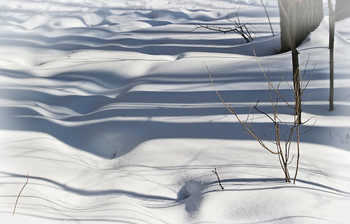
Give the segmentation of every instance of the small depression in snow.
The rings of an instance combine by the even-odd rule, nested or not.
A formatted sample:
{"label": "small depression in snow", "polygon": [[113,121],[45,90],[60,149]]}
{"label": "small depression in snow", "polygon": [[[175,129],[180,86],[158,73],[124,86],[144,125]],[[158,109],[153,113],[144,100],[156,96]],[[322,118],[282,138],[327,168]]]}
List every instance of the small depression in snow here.
{"label": "small depression in snow", "polygon": [[205,187],[205,183],[199,181],[193,180],[188,180],[180,190],[177,195],[177,200],[180,201],[187,199],[193,196],[198,196],[204,188]]}
{"label": "small depression in snow", "polygon": [[185,208],[186,210],[189,214],[193,214],[197,211],[198,211],[201,205],[202,199],[202,193],[205,188],[207,184],[203,182],[195,180],[188,180],[179,191],[177,195],[177,201],[181,203],[185,204]]}

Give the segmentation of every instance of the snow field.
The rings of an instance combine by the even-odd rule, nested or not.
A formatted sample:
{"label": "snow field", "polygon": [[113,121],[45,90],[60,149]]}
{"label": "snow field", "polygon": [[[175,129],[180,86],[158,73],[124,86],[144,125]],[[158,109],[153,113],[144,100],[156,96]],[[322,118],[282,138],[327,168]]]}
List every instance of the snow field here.
{"label": "snow field", "polygon": [[[215,223],[347,223],[350,192],[350,176],[348,170],[350,164],[349,143],[350,126],[349,113],[350,85],[348,60],[349,34],[348,20],[337,23],[335,67],[336,71],[336,111],[328,112],[328,29],[327,17],[299,48],[301,61],[305,64],[308,59],[307,74],[314,73],[306,91],[303,118],[313,118],[303,129],[313,128],[302,137],[300,169],[296,186],[285,182],[277,157],[261,149],[225,109],[214,92],[204,62],[208,65],[216,86],[228,104],[232,105],[242,118],[246,118],[250,107],[260,100],[260,107],[270,114],[269,99],[266,94],[267,84],[256,60],[268,71],[272,82],[278,83],[282,75],[290,81],[291,62],[289,53],[278,54],[279,38],[272,35],[259,0],[233,1],[211,0],[147,1],[75,1],[53,0],[27,1],[13,0],[0,3],[0,174],[0,218],[6,223]],[[226,18],[239,9],[240,21],[251,24],[255,32],[254,48],[259,56],[255,58],[250,44],[245,44],[240,36],[217,33],[201,29],[193,31],[195,24],[230,26]],[[271,136],[268,119],[260,114],[252,113],[258,133]],[[277,1],[266,1],[275,32],[279,32]],[[14,217],[11,217],[17,196],[28,176],[29,180],[20,197]],[[289,84],[282,83],[281,92],[292,102]],[[284,119],[290,117],[289,109],[281,104],[280,110]],[[216,167],[225,190],[220,189],[216,176],[212,172]]]}

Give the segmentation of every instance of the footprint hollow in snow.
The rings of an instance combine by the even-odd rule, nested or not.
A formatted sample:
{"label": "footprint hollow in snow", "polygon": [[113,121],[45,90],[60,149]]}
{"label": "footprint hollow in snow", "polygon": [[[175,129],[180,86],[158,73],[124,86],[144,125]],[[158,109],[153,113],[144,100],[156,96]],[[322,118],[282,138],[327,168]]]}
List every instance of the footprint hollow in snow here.
{"label": "footprint hollow in snow", "polygon": [[180,201],[184,200],[193,196],[199,196],[200,192],[201,193],[205,186],[205,183],[199,181],[193,180],[188,180],[184,185],[179,191],[177,195],[177,200]]}

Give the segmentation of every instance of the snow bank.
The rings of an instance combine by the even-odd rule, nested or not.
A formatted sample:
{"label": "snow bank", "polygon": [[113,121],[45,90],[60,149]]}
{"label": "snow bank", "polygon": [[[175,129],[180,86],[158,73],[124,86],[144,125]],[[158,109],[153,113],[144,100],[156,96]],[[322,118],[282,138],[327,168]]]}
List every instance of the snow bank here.
{"label": "snow bank", "polygon": [[[350,125],[349,112],[350,103],[349,54],[349,28],[346,21],[337,24],[336,45],[336,76],[335,111],[328,112],[328,35],[327,20],[299,47],[301,64],[309,59],[306,75],[314,73],[305,94],[307,100],[303,107],[303,119],[313,118],[303,128],[308,131],[301,139],[301,161],[297,184],[284,183],[282,170],[276,157],[261,149],[225,109],[212,88],[204,62],[208,65],[216,86],[228,104],[232,105],[241,117],[246,117],[251,106],[259,100],[262,110],[271,112],[265,79],[256,60],[269,72],[271,81],[277,84],[283,75],[287,83],[291,81],[291,53],[278,54],[279,38],[273,36],[259,0],[212,1],[183,0],[175,1],[109,1],[47,0],[27,1],[13,0],[0,2],[0,219],[7,223],[207,223],[347,223],[349,219],[350,176],[348,170],[350,164],[349,143]],[[240,36],[195,29],[196,24],[231,26],[227,18],[239,9],[241,23],[247,23],[255,32],[253,45],[259,57],[253,57],[252,45],[244,42]],[[265,138],[271,136],[268,119],[254,112],[255,129]],[[266,1],[275,31],[279,32],[277,1]],[[280,91],[292,102],[290,85],[282,83]],[[19,199],[14,217],[11,217],[16,199],[28,176],[29,180]],[[216,176],[212,172],[216,167],[225,190],[221,191]],[[289,116],[288,109],[281,105],[280,110],[284,118]]]}

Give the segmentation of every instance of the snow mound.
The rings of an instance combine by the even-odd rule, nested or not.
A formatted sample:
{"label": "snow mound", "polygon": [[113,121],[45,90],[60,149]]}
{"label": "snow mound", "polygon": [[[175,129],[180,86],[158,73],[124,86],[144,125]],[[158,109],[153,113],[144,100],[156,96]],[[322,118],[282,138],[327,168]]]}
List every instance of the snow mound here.
{"label": "snow mound", "polygon": [[[300,167],[296,184],[285,183],[278,158],[262,149],[220,102],[210,82],[208,68],[216,86],[225,101],[244,119],[248,116],[254,120],[254,129],[267,143],[274,134],[273,123],[251,108],[258,101],[262,110],[272,113],[267,83],[257,60],[276,86],[284,78],[279,90],[292,105],[293,100],[290,51],[279,55],[279,36],[273,37],[260,0],[183,0],[175,1],[143,0],[38,0],[34,1],[12,0],[0,2],[0,222],[17,224],[86,223],[181,224],[192,223],[270,223],[277,224],[318,223],[325,224],[336,223],[347,224],[349,219],[350,159],[350,93],[348,24],[338,22],[335,45],[336,49],[335,111],[328,112],[328,31],[326,19],[299,48],[301,65],[309,62],[305,75],[313,74],[308,87],[304,92],[303,119],[312,121],[302,126]],[[231,33],[226,34],[195,28],[199,24],[230,27],[233,23],[228,20],[239,7],[241,23],[249,24],[254,34],[252,43],[246,43],[241,36]],[[265,1],[271,16],[272,26],[278,36],[279,30],[277,1]],[[280,102],[279,111],[282,117],[291,117],[290,107]],[[12,215],[17,196],[29,177],[19,199],[14,218]],[[221,190],[216,175],[211,171],[216,168],[225,190]],[[295,160],[289,166],[294,177]],[[258,56],[254,56],[253,47]]]}
{"label": "snow mound", "polygon": [[30,18],[26,21],[22,23],[22,26],[27,29],[30,30],[34,29],[40,26],[47,24],[49,20],[48,16],[40,15],[34,15],[34,16]]}

